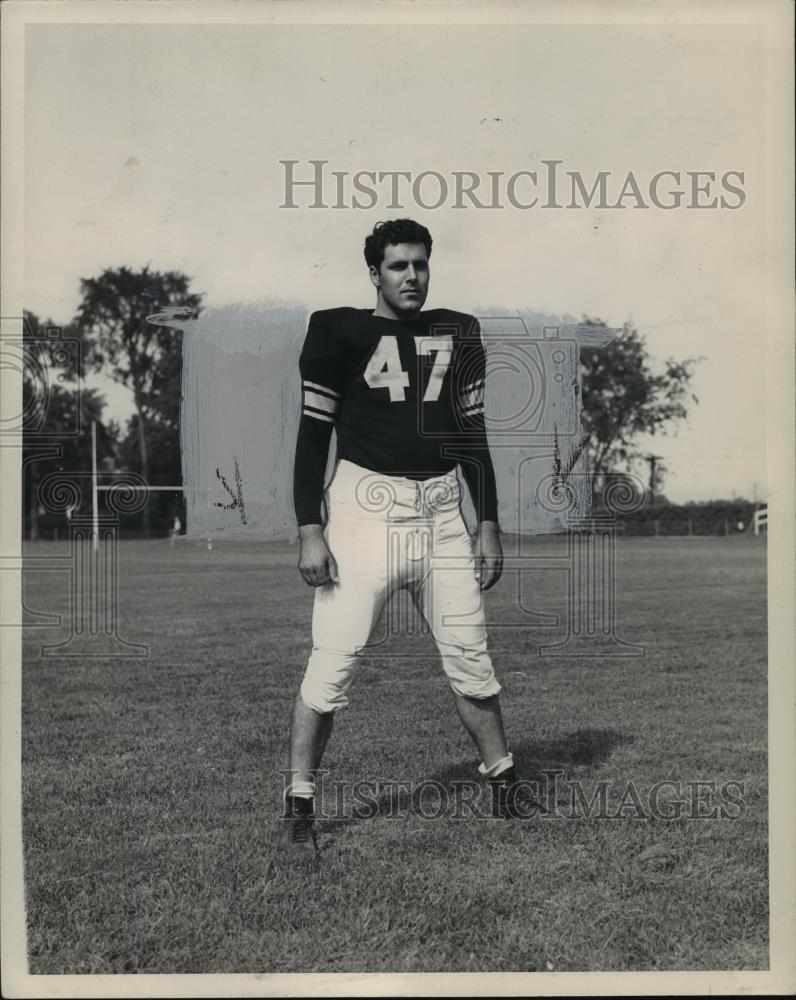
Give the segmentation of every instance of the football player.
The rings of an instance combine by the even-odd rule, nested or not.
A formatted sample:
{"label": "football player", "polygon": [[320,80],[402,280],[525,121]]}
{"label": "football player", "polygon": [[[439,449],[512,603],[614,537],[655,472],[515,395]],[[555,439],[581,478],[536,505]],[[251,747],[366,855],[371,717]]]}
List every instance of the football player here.
{"label": "football player", "polygon": [[[427,228],[407,218],[378,223],[365,242],[365,259],[376,294],[375,309],[347,307],[313,312],[300,358],[303,403],[295,456],[294,503],[300,538],[299,570],[305,582],[315,588],[311,653],[293,712],[290,752],[290,782],[285,795],[285,814],[278,844],[280,851],[315,855],[314,780],[338,710],[345,707],[355,670],[384,604],[398,588],[406,588],[429,625],[451,687],[456,708],[481,757],[479,772],[492,784],[496,815],[515,816],[510,793],[516,779],[502,720],[497,681],[488,650],[481,593],[496,584],[503,570],[495,479],[484,424],[485,357],[476,317],[447,309],[423,310],[429,288],[432,239]],[[474,543],[468,534],[461,513],[456,465],[460,466],[479,521]],[[332,428],[337,433],[337,460],[328,490],[323,490]]]}

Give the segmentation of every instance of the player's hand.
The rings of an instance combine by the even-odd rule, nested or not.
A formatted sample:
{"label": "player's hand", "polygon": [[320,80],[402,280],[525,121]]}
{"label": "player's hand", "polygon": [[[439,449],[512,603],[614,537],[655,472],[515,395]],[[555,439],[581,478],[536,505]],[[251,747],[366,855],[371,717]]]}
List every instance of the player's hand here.
{"label": "player's hand", "polygon": [[307,525],[300,528],[300,552],[298,566],[299,571],[306,584],[315,587],[322,586],[330,581],[339,582],[338,570],[336,562],[326,543],[321,525]]}
{"label": "player's hand", "polygon": [[503,555],[499,529],[497,522],[484,522],[480,524],[475,546],[475,563],[476,575],[481,591],[486,591],[497,583],[502,573],[503,563]]}

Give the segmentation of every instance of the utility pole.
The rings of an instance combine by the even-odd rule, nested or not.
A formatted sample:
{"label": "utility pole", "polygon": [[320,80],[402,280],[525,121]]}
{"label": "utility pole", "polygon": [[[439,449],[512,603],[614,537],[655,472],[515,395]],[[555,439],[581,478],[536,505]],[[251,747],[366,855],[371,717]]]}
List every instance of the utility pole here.
{"label": "utility pole", "polygon": [[648,463],[650,468],[649,477],[649,485],[648,492],[650,505],[654,504],[656,484],[657,481],[656,476],[657,464],[664,456],[650,454],[644,457]]}

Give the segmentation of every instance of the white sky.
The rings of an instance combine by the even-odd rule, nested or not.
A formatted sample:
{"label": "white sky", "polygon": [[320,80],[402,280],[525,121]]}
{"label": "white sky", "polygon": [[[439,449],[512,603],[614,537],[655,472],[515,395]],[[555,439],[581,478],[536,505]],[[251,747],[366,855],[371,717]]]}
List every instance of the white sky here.
{"label": "white sky", "polygon": [[[435,239],[429,305],[469,309],[490,303],[599,317],[618,327],[630,316],[658,359],[705,355],[693,385],[700,402],[677,434],[647,442],[668,467],[666,494],[675,501],[765,493],[765,387],[759,290],[763,266],[763,83],[761,38],[750,26],[511,26],[67,25],[28,25],[26,39],[25,307],[57,322],[69,321],[79,302],[78,280],[117,265],[184,270],[210,306],[283,297],[319,306],[370,304],[372,294],[360,252],[364,236],[378,219],[407,213],[428,225]],[[590,181],[596,171],[634,172],[642,187],[659,170],[744,170],[747,203],[739,210],[426,210],[407,204],[406,211],[282,209],[282,159],[325,159],[335,170],[476,170],[538,170],[541,159],[559,159]],[[109,416],[126,417],[132,408],[124,390],[108,390]]]}

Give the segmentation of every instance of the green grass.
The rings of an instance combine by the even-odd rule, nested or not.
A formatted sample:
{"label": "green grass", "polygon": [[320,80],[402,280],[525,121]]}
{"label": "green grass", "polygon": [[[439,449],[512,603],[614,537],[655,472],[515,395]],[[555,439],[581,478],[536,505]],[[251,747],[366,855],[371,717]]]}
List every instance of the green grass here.
{"label": "green grass", "polygon": [[[630,781],[644,799],[655,782],[743,781],[745,812],[740,818],[584,818],[509,823],[449,817],[427,820],[408,811],[390,818],[385,798],[379,816],[321,823],[321,873],[269,874],[291,705],[310,648],[311,594],[295,571],[296,549],[286,545],[260,546],[124,543],[120,547],[119,633],[127,640],[150,644],[148,659],[41,659],[40,646],[66,637],[66,629],[26,629],[23,668],[23,821],[31,973],[142,973],[766,969],[768,964],[765,548],[754,539],[620,539],[617,556],[617,630],[621,639],[646,645],[646,657],[589,659],[538,657],[537,645],[565,637],[565,626],[528,629],[516,606],[516,581],[508,575],[486,598],[491,623],[491,649],[504,690],[505,722],[521,771],[556,762],[590,794],[604,780],[613,812]],[[460,726],[430,638],[398,636],[363,665],[327,750],[328,781],[473,779],[478,758]],[[69,615],[68,576],[40,571],[25,576],[28,608]],[[535,611],[560,614],[565,610],[565,575],[540,571],[528,576],[524,601]],[[563,539],[545,539],[530,546],[537,554],[562,555]],[[66,544],[28,545],[27,555],[66,554]]]}

